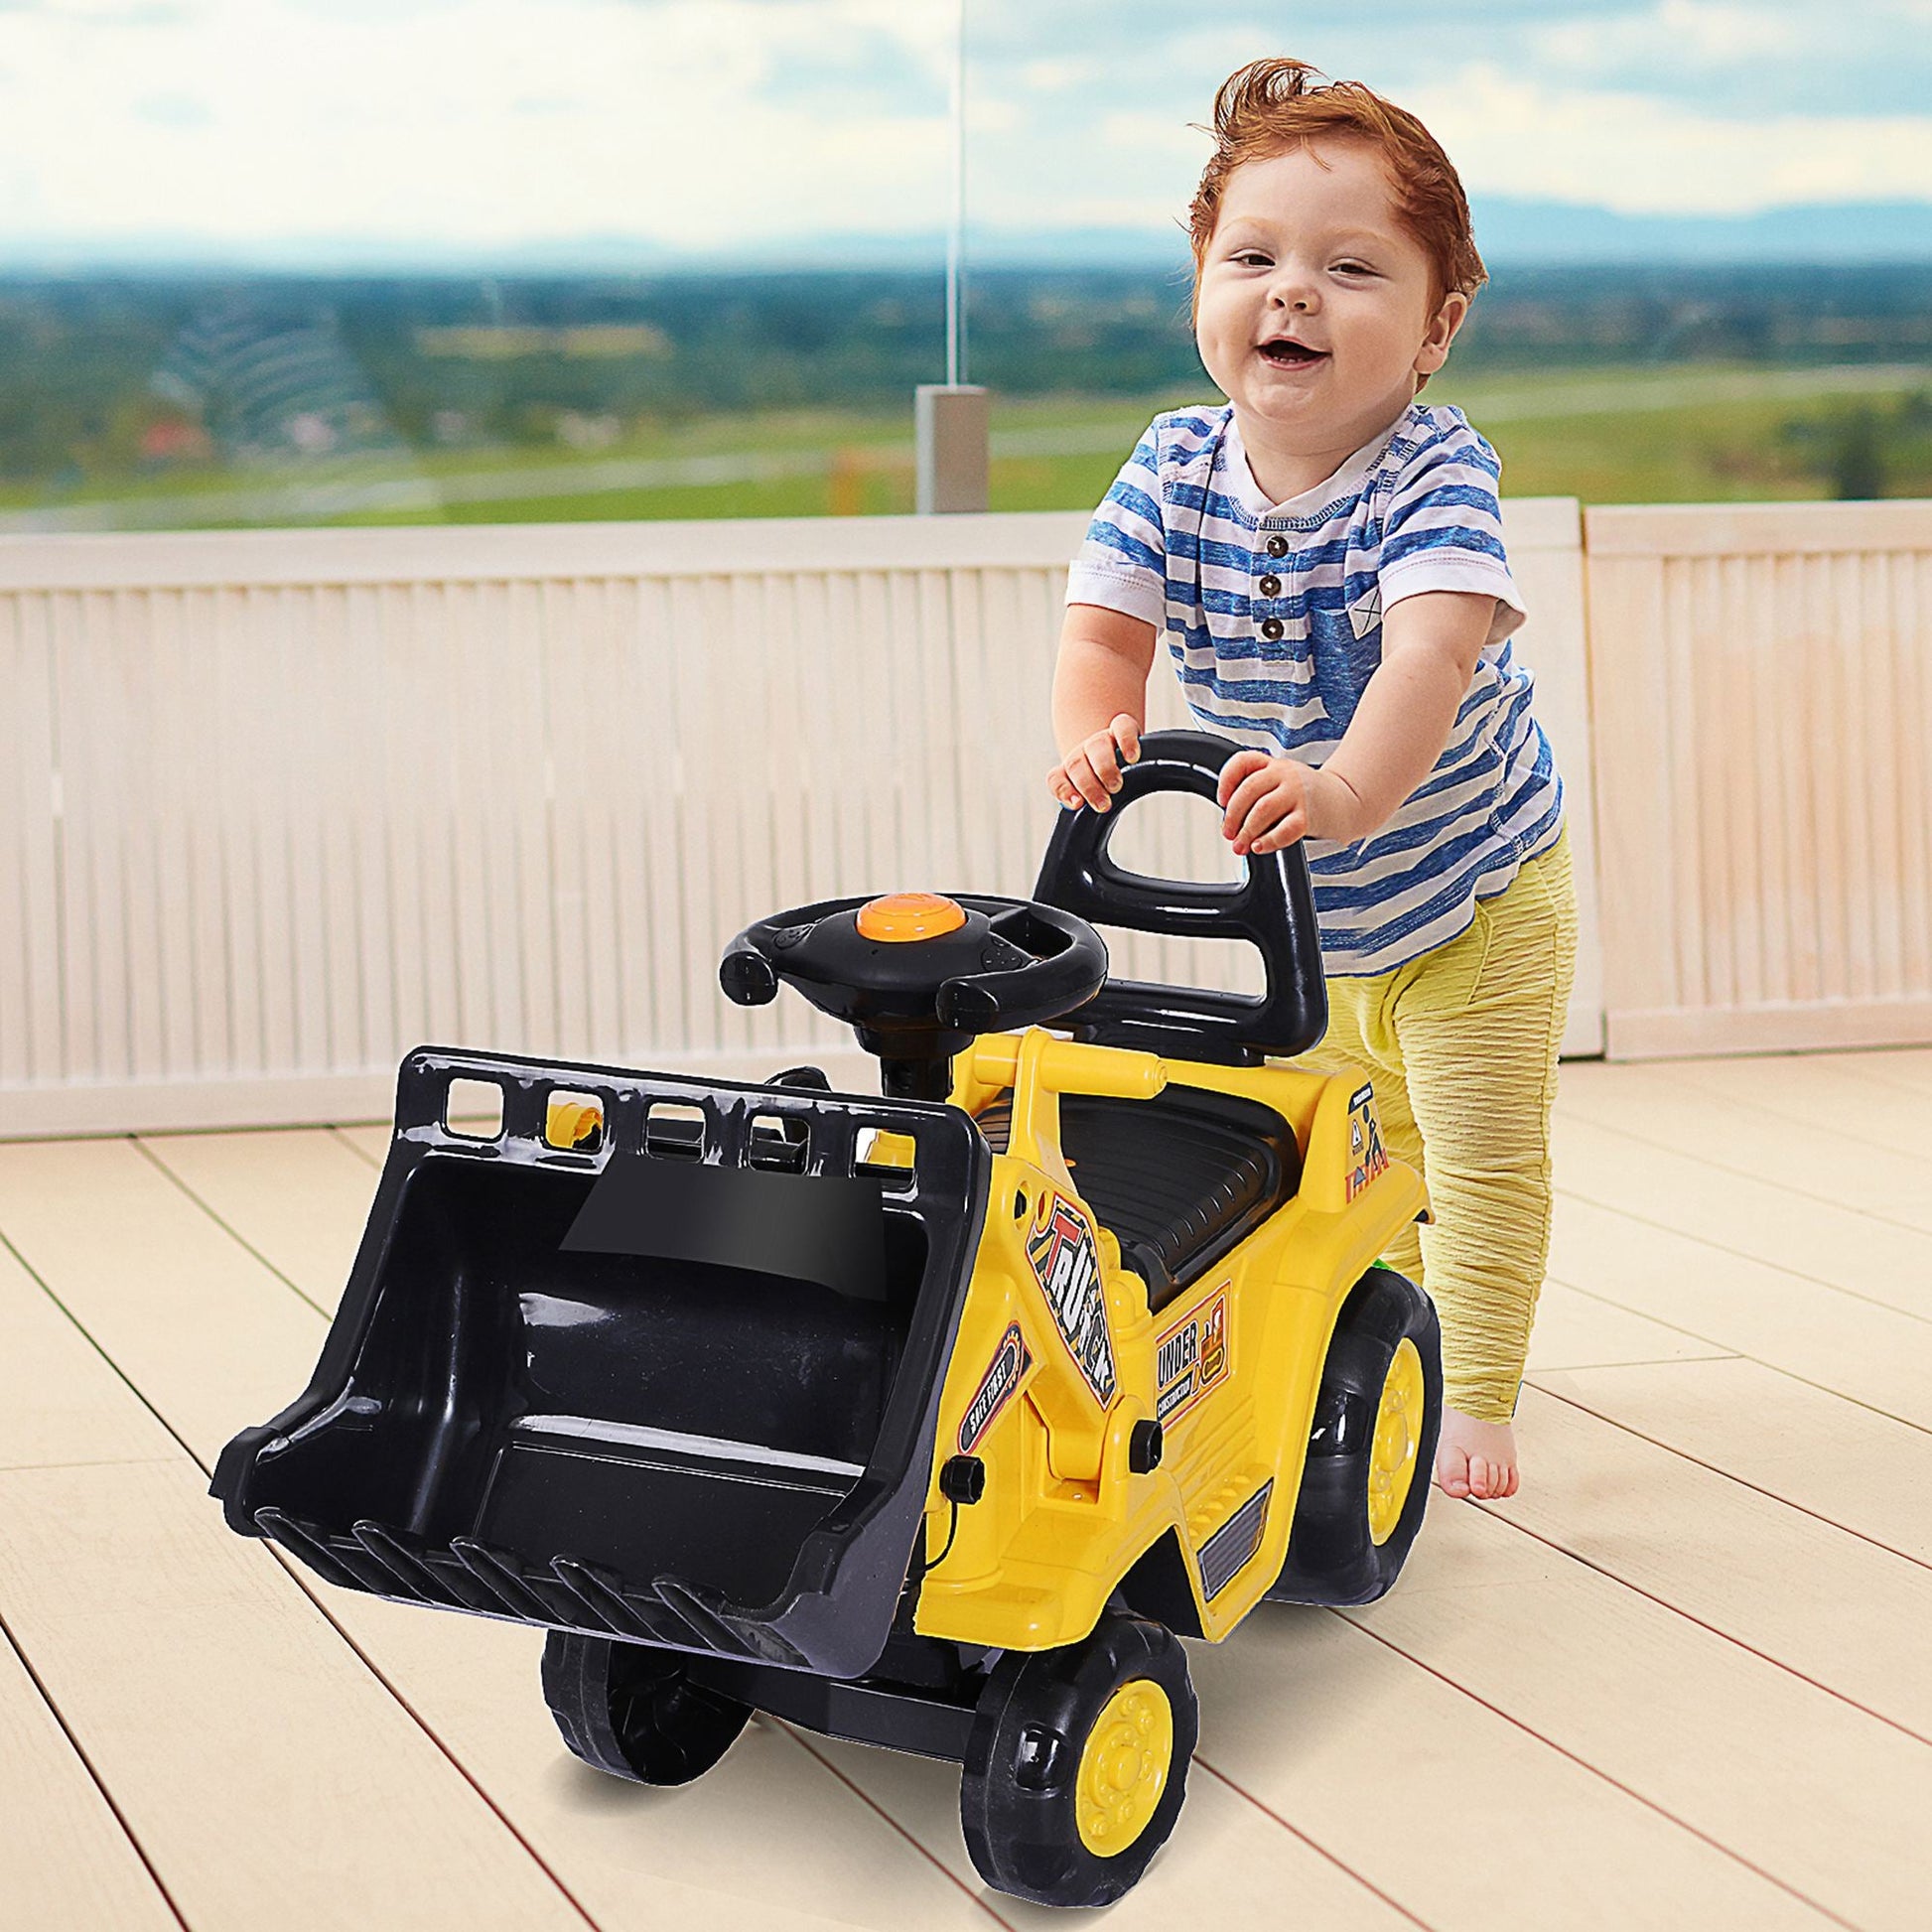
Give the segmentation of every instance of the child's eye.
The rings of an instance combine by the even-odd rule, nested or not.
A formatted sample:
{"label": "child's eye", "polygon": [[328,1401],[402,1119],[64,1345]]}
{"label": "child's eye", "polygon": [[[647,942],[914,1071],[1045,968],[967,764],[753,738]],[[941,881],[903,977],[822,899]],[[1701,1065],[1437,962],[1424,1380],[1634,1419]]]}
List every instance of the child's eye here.
{"label": "child's eye", "polygon": [[1351,261],[1345,261],[1335,264],[1336,272],[1358,275],[1369,275],[1375,272],[1365,264]]}
{"label": "child's eye", "polygon": [[1256,250],[1245,250],[1237,253],[1231,258],[1236,265],[1265,267],[1272,265],[1272,260],[1263,252]]}

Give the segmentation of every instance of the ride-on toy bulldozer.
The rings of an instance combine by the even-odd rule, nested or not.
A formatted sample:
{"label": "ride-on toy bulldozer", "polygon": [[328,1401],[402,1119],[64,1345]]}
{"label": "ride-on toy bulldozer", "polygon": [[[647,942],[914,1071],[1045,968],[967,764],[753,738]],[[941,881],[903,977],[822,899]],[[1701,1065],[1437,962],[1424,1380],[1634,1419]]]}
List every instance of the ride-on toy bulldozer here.
{"label": "ride-on toy bulldozer", "polygon": [[[348,1286],[308,1391],[280,1416],[228,1444],[212,1481],[235,1531],[272,1538],[333,1585],[546,1627],[542,1688],[570,1750],[603,1770],[655,1785],[686,1782],[716,1763],[755,1710],[816,1731],[960,1761],[965,1844],[989,1885],[1050,1905],[1102,1905],[1132,1886],[1175,1823],[1198,1723],[1180,1636],[1223,1640],[1261,1600],[1361,1604],[1391,1587],[1421,1522],[1441,1412],[1439,1330],[1428,1299],[1375,1258],[1425,1206],[1418,1177],[1385,1155],[1369,1083],[1269,1063],[1311,1048],[1326,1026],[1312,898],[1301,850],[1249,862],[1239,883],[1183,886],[1125,872],[1107,854],[1122,814],[1156,790],[1212,794],[1230,745],[1194,732],[1150,735],[1110,813],[1060,816],[1032,901],[916,894],[817,903],[755,923],[729,945],[720,976],[730,999],[759,1005],[786,985],[854,1028],[882,1064],[882,1098],[837,1094],[809,1067],[759,1085],[422,1048],[401,1065],[393,1142]],[[1135,930],[1251,940],[1267,964],[1260,998],[1114,981],[1090,920]],[[454,1123],[453,1081],[496,1088],[501,1125]]]}

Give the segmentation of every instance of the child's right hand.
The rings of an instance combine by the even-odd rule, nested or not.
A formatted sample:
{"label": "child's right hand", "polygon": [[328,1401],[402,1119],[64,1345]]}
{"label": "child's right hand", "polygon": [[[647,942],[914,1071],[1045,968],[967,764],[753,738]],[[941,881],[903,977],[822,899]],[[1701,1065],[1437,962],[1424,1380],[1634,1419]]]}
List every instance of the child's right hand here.
{"label": "child's right hand", "polygon": [[1100,813],[1110,809],[1111,796],[1122,788],[1121,765],[1135,762],[1140,755],[1140,737],[1138,721],[1126,713],[1117,715],[1105,730],[1092,734],[1070,750],[1048,773],[1049,789],[1064,808],[1077,811],[1083,803]]}

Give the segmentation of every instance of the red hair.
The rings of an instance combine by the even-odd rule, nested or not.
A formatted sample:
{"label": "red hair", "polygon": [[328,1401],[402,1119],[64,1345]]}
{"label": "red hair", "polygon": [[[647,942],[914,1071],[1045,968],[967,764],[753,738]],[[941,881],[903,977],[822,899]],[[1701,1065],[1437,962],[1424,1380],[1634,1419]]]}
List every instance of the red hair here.
{"label": "red hair", "polygon": [[1246,162],[1273,158],[1321,138],[1362,140],[1383,158],[1399,218],[1429,256],[1435,280],[1435,307],[1452,290],[1472,298],[1488,277],[1473,240],[1468,206],[1458,176],[1441,146],[1417,118],[1354,80],[1310,86],[1319,70],[1303,62],[1278,57],[1252,63],[1230,75],[1217,92],[1211,131],[1216,144],[1189,210],[1189,228],[1197,276],[1213,234],[1229,177]]}

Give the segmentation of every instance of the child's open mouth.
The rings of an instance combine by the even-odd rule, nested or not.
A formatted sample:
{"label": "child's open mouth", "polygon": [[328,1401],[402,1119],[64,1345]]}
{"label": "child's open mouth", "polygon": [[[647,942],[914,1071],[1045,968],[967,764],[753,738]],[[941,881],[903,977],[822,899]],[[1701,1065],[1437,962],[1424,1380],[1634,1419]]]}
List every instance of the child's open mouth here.
{"label": "child's open mouth", "polygon": [[1300,367],[1312,365],[1327,358],[1327,352],[1313,349],[1305,345],[1286,339],[1261,344],[1259,350],[1262,357],[1278,367]]}

